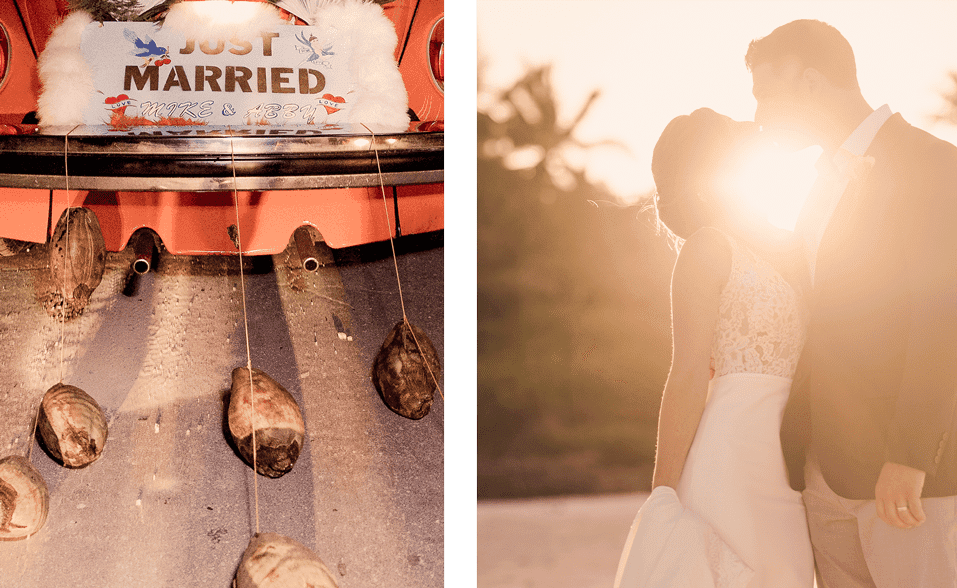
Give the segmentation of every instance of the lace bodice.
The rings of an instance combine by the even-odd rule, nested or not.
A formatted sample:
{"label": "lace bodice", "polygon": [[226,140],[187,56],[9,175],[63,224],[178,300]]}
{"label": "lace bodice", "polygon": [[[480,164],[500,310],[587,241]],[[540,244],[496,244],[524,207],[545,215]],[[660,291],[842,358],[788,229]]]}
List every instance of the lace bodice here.
{"label": "lace bodice", "polygon": [[769,263],[729,237],[732,253],[732,263],[728,281],[722,293],[718,321],[712,348],[712,355],[716,377],[732,373],[756,373],[793,378],[805,339],[807,323],[807,313],[794,289]]}

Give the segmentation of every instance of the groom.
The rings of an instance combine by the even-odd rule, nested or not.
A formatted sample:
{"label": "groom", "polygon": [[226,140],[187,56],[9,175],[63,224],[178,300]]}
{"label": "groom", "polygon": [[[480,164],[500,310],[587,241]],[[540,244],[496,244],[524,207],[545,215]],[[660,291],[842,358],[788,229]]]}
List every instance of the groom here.
{"label": "groom", "polygon": [[792,487],[803,492],[821,588],[878,586],[954,586],[957,582],[957,300],[957,148],[910,125],[886,105],[873,110],[860,94],[852,48],[836,29],[819,21],[799,19],[751,42],[746,55],[757,103],[755,119],[777,142],[799,148],[817,144],[823,147],[818,179],[795,228],[805,241],[813,288],[808,298],[811,312],[807,339],[785,415],[781,435]]}

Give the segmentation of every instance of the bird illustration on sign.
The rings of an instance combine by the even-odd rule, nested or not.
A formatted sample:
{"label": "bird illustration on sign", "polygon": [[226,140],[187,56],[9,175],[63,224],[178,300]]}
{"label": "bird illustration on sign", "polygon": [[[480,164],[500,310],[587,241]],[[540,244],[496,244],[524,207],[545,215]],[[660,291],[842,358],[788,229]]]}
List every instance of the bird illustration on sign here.
{"label": "bird illustration on sign", "polygon": [[332,64],[328,57],[336,54],[331,50],[333,45],[332,41],[321,44],[320,40],[311,33],[307,39],[305,33],[297,33],[296,38],[301,44],[296,46],[298,53],[309,54],[302,63],[309,63],[317,65],[322,65],[331,69]]}
{"label": "bird illustration on sign", "polygon": [[148,36],[144,35],[145,40],[129,29],[124,29],[124,37],[133,44],[135,48],[131,53],[136,56],[144,59],[144,67],[152,63],[156,65],[162,65],[166,63],[170,63],[168,47],[159,47],[156,42]]}

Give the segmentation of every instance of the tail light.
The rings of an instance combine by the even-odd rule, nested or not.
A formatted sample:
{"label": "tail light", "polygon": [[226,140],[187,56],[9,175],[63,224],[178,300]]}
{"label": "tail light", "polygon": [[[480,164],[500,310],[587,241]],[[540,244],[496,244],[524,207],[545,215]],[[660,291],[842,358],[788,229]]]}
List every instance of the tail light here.
{"label": "tail light", "polygon": [[429,58],[431,74],[434,82],[440,91],[444,92],[444,17],[441,17],[433,27],[430,35],[429,46]]}
{"label": "tail light", "polygon": [[0,23],[0,89],[6,80],[9,68],[10,50],[10,39],[6,29],[2,23]]}

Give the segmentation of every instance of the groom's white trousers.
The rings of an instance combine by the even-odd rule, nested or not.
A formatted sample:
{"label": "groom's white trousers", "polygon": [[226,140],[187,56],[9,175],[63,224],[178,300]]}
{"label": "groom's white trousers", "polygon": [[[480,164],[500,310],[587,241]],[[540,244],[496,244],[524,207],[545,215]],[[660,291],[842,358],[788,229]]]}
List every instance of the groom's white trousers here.
{"label": "groom's white trousers", "polygon": [[823,478],[814,455],[808,457],[805,469],[806,488],[803,493],[818,576],[819,588],[855,588],[859,587],[894,588],[957,588],[957,497],[923,498],[922,503],[927,518],[923,524],[913,529],[900,529],[889,525],[878,517],[874,500],[853,500],[840,497],[830,489]]}

